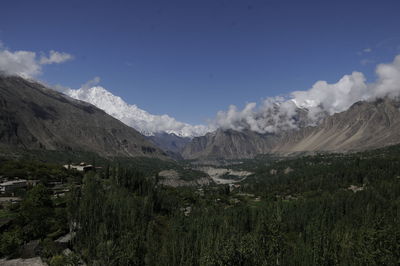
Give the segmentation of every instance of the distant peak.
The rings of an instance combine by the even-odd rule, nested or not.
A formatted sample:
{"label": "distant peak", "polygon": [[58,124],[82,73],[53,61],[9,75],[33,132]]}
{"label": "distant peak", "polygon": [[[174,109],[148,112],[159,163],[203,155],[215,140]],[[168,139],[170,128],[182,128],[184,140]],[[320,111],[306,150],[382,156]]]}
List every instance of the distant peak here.
{"label": "distant peak", "polygon": [[155,115],[151,114],[146,111],[141,109],[135,105],[128,104],[120,97],[113,94],[102,86],[94,86],[92,87],[84,87],[76,90],[72,89],[67,90],[66,94],[72,98],[88,102],[103,110],[110,115],[121,121],[127,125],[132,127],[139,131],[142,134],[148,136],[152,136],[156,133],[165,132],[169,134],[174,134],[180,137],[190,137],[190,138],[203,135],[212,130],[208,127],[203,125],[192,125],[178,121],[174,118],[167,115]]}

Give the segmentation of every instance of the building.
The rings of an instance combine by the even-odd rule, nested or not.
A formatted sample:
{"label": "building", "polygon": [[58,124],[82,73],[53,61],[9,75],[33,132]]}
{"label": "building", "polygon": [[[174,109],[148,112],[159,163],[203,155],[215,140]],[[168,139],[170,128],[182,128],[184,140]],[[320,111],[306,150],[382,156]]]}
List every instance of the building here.
{"label": "building", "polygon": [[0,197],[0,206],[3,206],[4,207],[8,205],[17,203],[21,201],[22,199],[19,197]]}
{"label": "building", "polygon": [[70,169],[74,169],[78,171],[86,171],[84,172],[91,170],[92,170],[95,168],[91,165],[87,165],[87,164],[83,162],[78,165],[72,164],[64,165],[64,169],[65,168],[69,170]]}
{"label": "building", "polygon": [[5,193],[12,192],[18,189],[25,188],[27,187],[27,180],[21,179],[17,180],[14,180],[1,183],[0,184],[0,191],[1,193]]}

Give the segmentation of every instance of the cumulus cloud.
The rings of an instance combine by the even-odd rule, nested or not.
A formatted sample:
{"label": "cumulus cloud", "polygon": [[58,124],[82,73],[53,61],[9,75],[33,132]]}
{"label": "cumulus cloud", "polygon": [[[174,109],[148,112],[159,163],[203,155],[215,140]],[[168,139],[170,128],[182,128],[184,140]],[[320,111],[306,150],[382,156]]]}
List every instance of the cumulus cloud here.
{"label": "cumulus cloud", "polygon": [[100,78],[97,77],[82,85],[80,89],[69,89],[63,92],[73,98],[91,103],[99,108],[104,110],[105,112],[121,121],[127,125],[133,127],[143,134],[147,135],[151,135],[155,133],[162,132],[173,133],[180,136],[189,137],[201,136],[212,130],[210,127],[203,125],[192,125],[178,121],[174,118],[168,115],[153,115],[135,105],[128,104],[120,97],[116,96],[101,86],[95,86],[100,82]]}
{"label": "cumulus cloud", "polygon": [[0,53],[0,72],[9,75],[17,75],[25,77],[31,77],[39,75],[41,72],[41,67],[38,63],[36,59],[36,54],[33,52],[25,51],[21,51],[11,52],[7,50],[2,50]]}
{"label": "cumulus cloud", "polygon": [[243,110],[238,110],[236,106],[230,105],[227,111],[219,111],[212,125],[217,128],[230,129],[241,131],[246,129],[260,133],[272,133],[281,130],[291,129],[296,127],[296,106],[294,102],[285,100],[283,97],[276,97],[272,98],[268,98],[262,102],[261,106],[257,109],[257,104],[253,102],[247,103]]}
{"label": "cumulus cloud", "polygon": [[378,77],[377,81],[369,86],[371,94],[370,98],[374,99],[388,96],[392,98],[400,96],[400,55],[397,55],[392,63],[388,64],[379,64],[376,69],[376,73]]}
{"label": "cumulus cloud", "polygon": [[31,51],[12,51],[4,47],[4,46],[1,42],[0,49],[0,72],[7,75],[16,75],[21,76],[25,78],[32,78],[37,76],[42,73],[42,66],[48,64],[61,63],[72,59],[72,56],[66,53],[62,53],[54,51],[50,51],[49,56],[43,55],[39,58],[36,53]]}
{"label": "cumulus cloud", "polygon": [[317,112],[324,110],[331,114],[343,111],[349,108],[354,102],[368,99],[370,96],[369,88],[365,82],[366,80],[364,75],[359,72],[353,72],[352,74],[343,76],[337,83],[330,84],[325,81],[317,81],[312,87],[312,88],[306,91],[296,91],[291,93],[292,99],[298,106],[309,109],[313,115]]}
{"label": "cumulus cloud", "polygon": [[41,65],[50,64],[57,64],[65,62],[73,59],[73,56],[67,53],[54,51],[55,50],[51,50],[48,56],[44,55],[41,56],[39,62]]}
{"label": "cumulus cloud", "polygon": [[227,111],[219,111],[213,123],[214,127],[220,127],[226,129],[242,130],[247,129],[262,133],[273,133],[282,130],[318,123],[323,117],[347,110],[354,103],[360,101],[370,101],[384,97],[400,97],[400,55],[397,55],[392,63],[381,64],[376,67],[377,80],[372,83],[367,83],[364,74],[359,72],[354,72],[348,75],[343,76],[338,82],[331,84],[325,81],[317,81],[310,89],[302,91],[293,91],[288,98],[277,97],[264,100],[259,107],[254,103],[248,103],[243,110],[238,110],[236,106],[230,105]]}

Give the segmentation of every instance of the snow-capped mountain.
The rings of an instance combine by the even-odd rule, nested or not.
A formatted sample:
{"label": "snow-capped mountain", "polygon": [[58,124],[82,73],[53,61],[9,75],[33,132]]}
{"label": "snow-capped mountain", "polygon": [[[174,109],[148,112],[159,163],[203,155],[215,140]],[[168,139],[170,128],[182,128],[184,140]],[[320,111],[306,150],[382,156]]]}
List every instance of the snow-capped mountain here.
{"label": "snow-capped mountain", "polygon": [[93,87],[83,87],[79,89],[67,89],[64,93],[73,98],[87,102],[92,104],[103,110],[108,114],[116,118],[129,126],[134,128],[143,134],[149,136],[159,133],[164,132],[182,137],[193,137],[205,135],[208,132],[212,131],[209,127],[202,125],[192,125],[178,121],[174,118],[167,115],[155,115],[151,114],[146,111],[141,109],[135,105],[128,104],[120,97],[113,94],[101,86],[95,86]]}

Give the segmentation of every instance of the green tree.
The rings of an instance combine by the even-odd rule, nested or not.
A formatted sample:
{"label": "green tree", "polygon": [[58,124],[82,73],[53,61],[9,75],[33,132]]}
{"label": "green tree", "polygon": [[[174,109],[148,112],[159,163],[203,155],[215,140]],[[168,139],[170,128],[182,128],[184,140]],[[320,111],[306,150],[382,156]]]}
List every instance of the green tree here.
{"label": "green tree", "polygon": [[52,201],[50,195],[50,191],[46,187],[40,184],[28,191],[27,195],[21,204],[21,208],[19,214],[19,220],[23,228],[24,238],[28,239],[32,239],[41,238],[46,235],[51,225],[54,214],[54,210]]}

